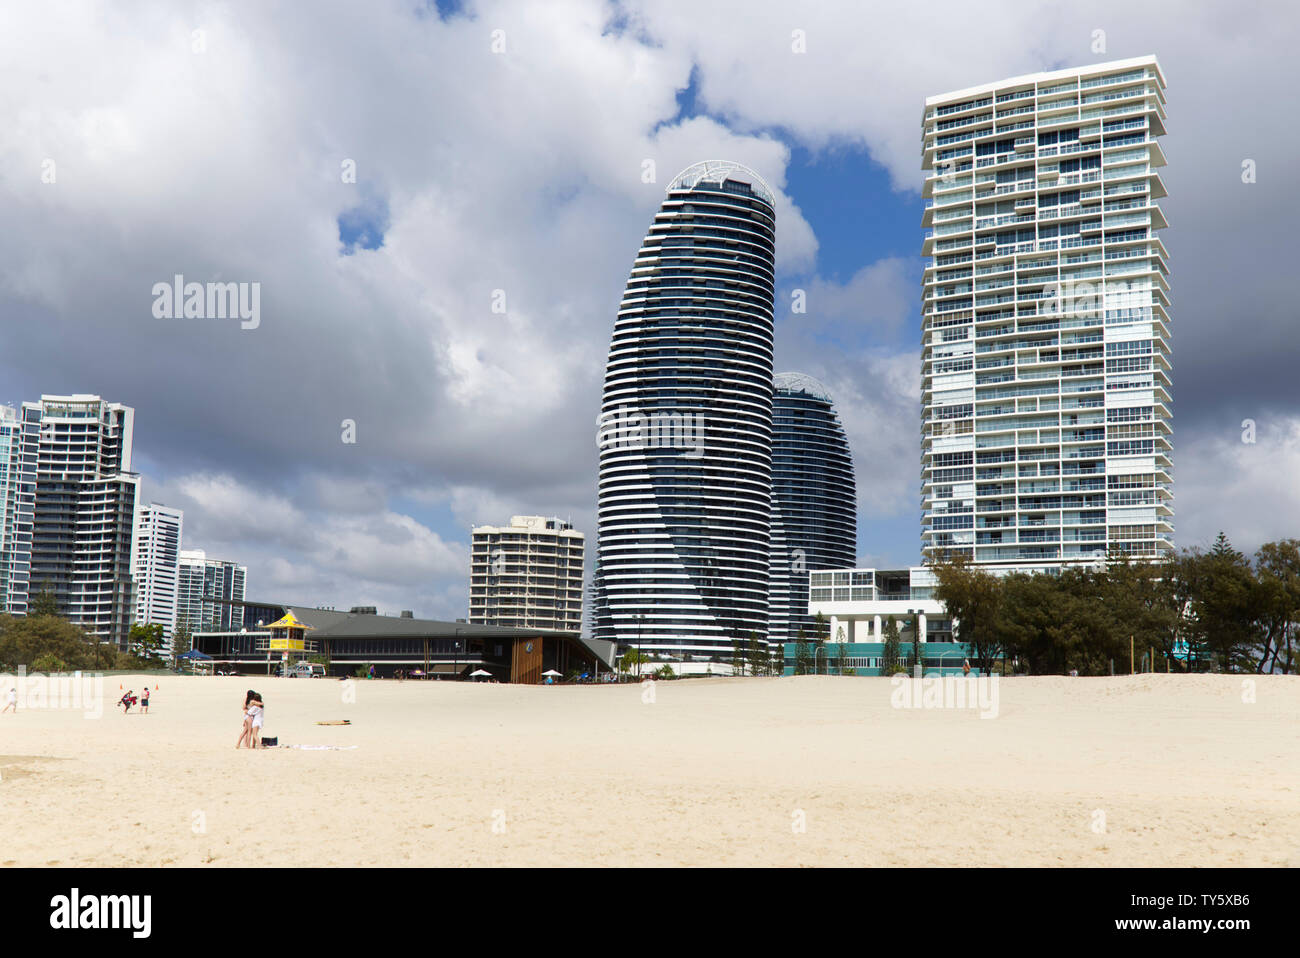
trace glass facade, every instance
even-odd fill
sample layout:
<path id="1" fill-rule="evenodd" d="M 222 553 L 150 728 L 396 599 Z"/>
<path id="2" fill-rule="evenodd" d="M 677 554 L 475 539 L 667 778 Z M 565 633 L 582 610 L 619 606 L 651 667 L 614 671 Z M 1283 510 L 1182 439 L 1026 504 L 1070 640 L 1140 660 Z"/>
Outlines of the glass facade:
<path id="1" fill-rule="evenodd" d="M 25 615 L 28 610 L 36 478 L 37 447 L 39 423 L 38 411 L 2 406 L 0 410 L 0 507 L 3 511 L 0 515 L 0 613 Z"/>
<path id="2" fill-rule="evenodd" d="M 808 613 L 810 571 L 851 567 L 856 561 L 856 487 L 848 440 L 825 387 L 810 377 L 795 372 L 776 375 L 773 412 L 772 517 L 771 533 L 772 549 L 769 641 L 779 643 L 794 641 L 802 628 L 809 637 L 815 633 L 815 618 Z"/>
<path id="3" fill-rule="evenodd" d="M 598 555 L 595 573 L 594 636 L 653 653 L 728 655 L 735 640 L 767 637 L 772 473 L 773 329 L 775 211 L 773 195 L 756 174 L 738 164 L 710 162 L 692 165 L 671 183 L 633 265 L 615 325 L 608 357 L 599 430 Z"/>
<path id="4" fill-rule="evenodd" d="M 922 555 L 927 561 L 948 553 L 966 554 L 978 562 L 1014 566 L 1092 561 L 1114 551 L 1154 559 L 1172 550 L 1170 286 L 1166 252 L 1157 232 L 1167 225 L 1157 200 L 1166 194 L 1158 169 L 1166 163 L 1158 140 L 1165 132 L 1164 81 L 1153 56 L 1134 60 L 1020 78 L 926 101 L 923 140 L 925 178 L 922 418 Z"/>
<path id="5" fill-rule="evenodd" d="M 244 616 L 243 604 L 246 592 L 246 568 L 232 562 L 207 558 L 203 550 L 192 550 L 179 552 L 176 622 L 179 629 L 182 625 L 192 632 L 208 631 L 215 632 L 236 631 L 243 626 Z"/>

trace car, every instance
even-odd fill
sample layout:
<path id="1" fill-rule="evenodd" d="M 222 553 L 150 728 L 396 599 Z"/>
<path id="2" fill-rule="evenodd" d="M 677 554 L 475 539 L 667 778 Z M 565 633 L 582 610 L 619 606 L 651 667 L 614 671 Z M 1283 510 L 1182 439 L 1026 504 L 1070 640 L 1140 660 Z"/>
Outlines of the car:
<path id="1" fill-rule="evenodd" d="M 298 678 L 324 678 L 326 673 L 323 665 L 317 663 L 299 662 L 292 666 L 282 667 L 280 673 L 281 677 Z"/>

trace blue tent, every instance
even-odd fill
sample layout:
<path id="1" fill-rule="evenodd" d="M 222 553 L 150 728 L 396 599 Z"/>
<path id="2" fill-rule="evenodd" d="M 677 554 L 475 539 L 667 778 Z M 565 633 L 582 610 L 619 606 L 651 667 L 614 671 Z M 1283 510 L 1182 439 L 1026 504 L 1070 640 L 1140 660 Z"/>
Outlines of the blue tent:
<path id="1" fill-rule="evenodd" d="M 177 659 L 198 660 L 210 660 L 213 658 L 197 649 L 193 649 L 187 652 L 176 656 Z"/>

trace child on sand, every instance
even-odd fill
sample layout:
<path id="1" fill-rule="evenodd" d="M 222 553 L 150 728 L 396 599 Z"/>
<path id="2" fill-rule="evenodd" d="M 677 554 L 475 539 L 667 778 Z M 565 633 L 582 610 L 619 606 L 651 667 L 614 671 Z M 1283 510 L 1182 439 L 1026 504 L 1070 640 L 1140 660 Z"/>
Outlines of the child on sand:
<path id="1" fill-rule="evenodd" d="M 118 704 L 124 708 L 124 715 L 129 713 L 130 708 L 135 702 L 133 690 L 128 690 L 120 700 Z"/>
<path id="2" fill-rule="evenodd" d="M 142 714 L 147 714 L 149 709 L 149 703 L 150 691 L 146 685 L 142 692 L 140 702 Z"/>
<path id="3" fill-rule="evenodd" d="M 0 714 L 12 710 L 16 715 L 17 707 L 17 697 L 15 688 L 9 688 L 7 695 L 7 703 L 4 709 L 0 710 Z"/>

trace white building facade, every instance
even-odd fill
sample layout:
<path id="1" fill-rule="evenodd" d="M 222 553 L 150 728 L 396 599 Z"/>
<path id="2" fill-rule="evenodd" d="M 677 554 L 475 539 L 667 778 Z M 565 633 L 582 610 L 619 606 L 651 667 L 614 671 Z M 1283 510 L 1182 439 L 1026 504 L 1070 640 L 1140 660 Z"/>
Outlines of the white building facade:
<path id="1" fill-rule="evenodd" d="M 66 396 L 44 395 L 39 402 L 23 403 L 23 421 L 36 429 L 35 493 L 29 585 L 31 597 L 42 591 L 53 596 L 60 613 L 98 639 L 126 649 L 135 606 L 131 568 L 139 479 L 131 470 L 134 410 L 121 404 L 106 402 L 96 395 L 79 394 Z"/>
<path id="2" fill-rule="evenodd" d="M 582 625 L 585 536 L 568 522 L 555 517 L 513 516 L 508 526 L 479 526 L 472 529 L 472 544 L 469 624 L 491 625 L 579 632 Z"/>
<path id="3" fill-rule="evenodd" d="M 891 617 L 898 626 L 902 642 L 952 642 L 952 625 L 941 602 L 933 597 L 937 581 L 932 571 L 921 566 L 905 570 L 843 569 L 810 572 L 808 613 L 813 616 L 821 615 L 828 625 L 829 643 L 879 643 L 884 641 L 884 629 Z"/>
<path id="4" fill-rule="evenodd" d="M 922 559 L 962 553 L 994 571 L 1033 571 L 1098 560 L 1115 551 L 1152 560 L 1172 551 L 1170 291 L 1166 252 L 1157 232 L 1167 224 L 1157 200 L 1167 194 L 1158 171 L 1166 162 L 1158 140 L 1165 132 L 1164 79 L 1154 56 L 1008 79 L 926 99 L 923 118 L 924 228 L 922 435 Z"/>
<path id="5" fill-rule="evenodd" d="M 176 623 L 183 522 L 183 510 L 151 502 L 140 509 L 136 526 L 132 571 L 136 584 L 136 607 L 135 620 L 138 624 L 162 626 L 165 645 L 170 650 L 171 637 Z"/>

